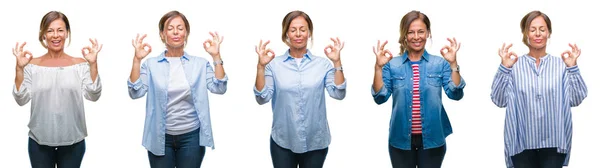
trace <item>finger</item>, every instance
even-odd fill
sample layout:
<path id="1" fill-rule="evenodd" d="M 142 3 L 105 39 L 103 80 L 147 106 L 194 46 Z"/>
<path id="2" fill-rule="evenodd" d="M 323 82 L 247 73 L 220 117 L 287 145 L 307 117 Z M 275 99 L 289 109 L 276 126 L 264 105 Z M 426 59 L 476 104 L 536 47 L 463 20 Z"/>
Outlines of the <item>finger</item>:
<path id="1" fill-rule="evenodd" d="M 502 47 L 500 48 L 503 52 L 505 49 L 505 45 L 507 44 L 503 43 Z"/>
<path id="2" fill-rule="evenodd" d="M 376 48 L 377 47 L 373 46 L 373 53 L 377 56 Z"/>
<path id="3" fill-rule="evenodd" d="M 100 44 L 98 42 L 97 38 L 94 38 L 94 42 L 97 48 Z"/>
<path id="4" fill-rule="evenodd" d="M 387 40 L 381 45 L 380 50 L 384 50 L 385 46 L 388 42 Z"/>
<path id="5" fill-rule="evenodd" d="M 85 56 L 89 53 L 90 49 L 91 50 L 89 46 L 85 46 L 87 47 L 83 47 L 81 51 L 82 51 L 82 55 Z"/>
<path id="6" fill-rule="evenodd" d="M 447 38 L 447 42 L 448 40 L 450 42 L 450 46 L 454 47 L 455 43 L 453 42 L 451 38 Z"/>
<path id="7" fill-rule="evenodd" d="M 259 45 L 257 46 L 260 50 L 264 49 L 262 48 L 263 42 L 261 38 Z"/>
<path id="8" fill-rule="evenodd" d="M 147 36 L 147 34 L 143 34 L 139 39 L 140 40 L 136 42 L 139 44 L 141 44 L 143 41 Z"/>
<path id="9" fill-rule="evenodd" d="M 31 52 L 29 51 L 24 51 L 24 56 L 30 60 L 34 57 L 33 56 Z M 29 55 L 29 57 L 26 56 Z"/>
<path id="10" fill-rule="evenodd" d="M 224 40 L 224 36 L 220 36 L 219 44 L 221 44 Z"/>
<path id="11" fill-rule="evenodd" d="M 138 43 L 140 36 L 140 34 L 138 33 L 136 34 L 135 43 Z"/>
<path id="12" fill-rule="evenodd" d="M 100 44 L 99 47 L 96 52 L 100 52 L 102 50 L 103 46 L 103 44 Z"/>
<path id="13" fill-rule="evenodd" d="M 208 39 L 204 41 L 203 44 L 204 48 L 206 49 L 211 46 L 211 45 L 213 41 L 210 39 Z"/>
<path id="14" fill-rule="evenodd" d="M 23 49 L 26 44 L 26 42 L 23 42 L 19 47 L 18 51 L 21 52 L 23 52 Z"/>
<path id="15" fill-rule="evenodd" d="M 384 52 L 384 56 L 386 56 L 386 57 L 388 60 L 388 61 L 392 59 L 393 57 L 393 53 L 392 55 L 391 51 L 386 49 Z M 386 55 L 387 53 L 387 56 Z"/>
<path id="16" fill-rule="evenodd" d="M 265 50 L 267 45 L 270 43 L 270 40 L 267 40 L 263 45 L 261 48 L 263 50 Z"/>
<path id="17" fill-rule="evenodd" d="M 266 50 L 267 56 L 274 57 L 275 55 L 274 51 L 272 49 L 268 49 Z M 270 52 L 271 55 L 269 55 Z"/>
<path id="18" fill-rule="evenodd" d="M 91 41 L 92 47 L 92 48 L 96 48 L 96 44 L 94 40 L 91 38 L 89 38 L 90 43 Z"/>
<path id="19" fill-rule="evenodd" d="M 570 51 L 569 50 L 565 50 L 561 55 L 561 56 L 563 59 L 564 60 L 568 58 L 570 54 Z"/>
<path id="20" fill-rule="evenodd" d="M 213 39 L 217 37 L 216 36 L 215 33 L 211 32 L 209 32 L 209 33 Z"/>
<path id="21" fill-rule="evenodd" d="M 324 49 L 325 54 L 327 55 L 333 51 L 334 49 L 333 45 L 329 44 L 331 45 L 326 46 Z"/>
<path id="22" fill-rule="evenodd" d="M 378 40 L 377 45 L 377 51 L 379 51 L 381 46 L 380 44 L 380 40 Z"/>
<path id="23" fill-rule="evenodd" d="M 152 48 L 148 43 L 144 43 L 143 45 L 145 49 L 146 46 L 148 49 L 149 50 L 146 50 L 149 54 L 152 50 Z"/>
<path id="24" fill-rule="evenodd" d="M 340 46 L 341 48 L 341 44 L 342 45 L 340 40 L 339 37 L 336 37 L 336 45 Z"/>
<path id="25" fill-rule="evenodd" d="M 258 48 L 259 47 L 255 45 L 255 52 L 260 55 Z"/>
<path id="26" fill-rule="evenodd" d="M 440 52 L 442 55 L 443 56 L 448 52 L 450 51 L 450 46 L 446 45 L 440 49 Z"/>
<path id="27" fill-rule="evenodd" d="M 518 55 L 514 52 L 510 52 L 508 56 L 508 58 L 511 58 L 511 56 L 515 56 L 514 57 L 515 62 L 518 58 Z"/>
<path id="28" fill-rule="evenodd" d="M 16 42 L 15 48 L 13 48 L 13 51 L 18 51 L 19 46 L 19 42 Z"/>
<path id="29" fill-rule="evenodd" d="M 342 42 L 340 47 L 340 51 L 343 47 L 344 49 L 345 43 L 345 42 Z"/>
<path id="30" fill-rule="evenodd" d="M 511 42 L 506 48 L 505 50 L 508 51 L 513 45 Z"/>
<path id="31" fill-rule="evenodd" d="M 331 37 L 330 39 L 334 44 L 335 45 L 337 46 L 338 43 L 337 42 L 334 38 Z"/>
<path id="32" fill-rule="evenodd" d="M 459 42 L 457 47 L 456 50 L 457 51 L 460 49 L 461 45 L 461 43 Z"/>

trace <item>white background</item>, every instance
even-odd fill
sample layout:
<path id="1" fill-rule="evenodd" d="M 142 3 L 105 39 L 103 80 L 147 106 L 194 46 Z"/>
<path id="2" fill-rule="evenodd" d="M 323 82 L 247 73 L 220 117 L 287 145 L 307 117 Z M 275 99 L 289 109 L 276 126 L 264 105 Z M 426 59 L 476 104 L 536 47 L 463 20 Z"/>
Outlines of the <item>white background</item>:
<path id="1" fill-rule="evenodd" d="M 226 95 L 210 95 L 210 105 L 216 150 L 208 148 L 203 163 L 203 167 L 272 167 L 269 149 L 269 139 L 272 116 L 270 103 L 260 106 L 255 102 L 252 90 L 255 80 L 257 57 L 253 48 L 262 39 L 272 40 L 270 47 L 279 55 L 284 53 L 287 47 L 280 39 L 282 18 L 290 11 L 298 9 L 308 13 L 314 24 L 314 44 L 310 51 L 324 57 L 323 48 L 330 43 L 329 37 L 339 36 L 346 44 L 342 52 L 342 59 L 348 84 L 346 98 L 341 101 L 327 98 L 327 108 L 332 140 L 324 167 L 391 167 L 388 151 L 388 132 L 392 101 L 376 106 L 370 94 L 375 58 L 371 49 L 378 39 L 391 41 L 387 48 L 398 54 L 399 21 L 403 15 L 414 9 L 424 12 L 431 19 L 433 40 L 429 40 L 426 46 L 429 52 L 438 55 L 441 47 L 447 44 L 446 37 L 455 37 L 463 44 L 457 55 L 462 77 L 466 80 L 465 97 L 459 101 L 443 100 L 455 132 L 446 139 L 448 145 L 443 167 L 505 167 L 503 145 L 504 109 L 498 108 L 490 101 L 491 83 L 500 63 L 497 51 L 503 42 L 514 43 L 513 50 L 521 55 L 528 51 L 521 41 L 519 23 L 522 17 L 531 10 L 540 10 L 548 15 L 552 21 L 553 33 L 547 51 L 555 56 L 568 48 L 568 42 L 576 42 L 583 51 L 578 63 L 589 90 L 587 99 L 578 107 L 573 108 L 574 134 L 570 167 L 595 167 L 600 146 L 596 142 L 599 115 L 593 105 L 598 103 L 598 58 L 599 34 L 595 22 L 600 14 L 591 1 L 578 0 L 560 1 L 505 0 L 491 1 L 402 1 L 395 0 L 341 1 L 318 0 L 290 1 L 277 0 L 167 1 L 116 0 L 104 1 L 28 1 L 2 1 L 0 8 L 2 19 L 0 47 L 1 54 L 0 99 L 2 109 L 0 115 L 1 148 L 0 161 L 4 167 L 29 167 L 27 139 L 30 104 L 21 107 L 16 104 L 11 94 L 14 76 L 15 59 L 10 52 L 16 42 L 28 41 L 26 48 L 37 57 L 47 52 L 36 39 L 42 15 L 52 10 L 62 11 L 69 17 L 72 29 L 72 41 L 65 51 L 72 56 L 81 57 L 81 48 L 90 44 L 87 38 L 97 38 L 104 46 L 98 57 L 99 73 L 102 79 L 103 93 L 98 102 L 85 102 L 88 136 L 86 140 L 87 149 L 81 167 L 149 167 L 147 153 L 141 144 L 145 110 L 145 97 L 134 101 L 128 97 L 126 82 L 129 76 L 134 51 L 131 42 L 137 33 L 148 33 L 147 40 L 154 48 L 149 57 L 157 56 L 164 48 L 158 34 L 158 22 L 161 16 L 171 10 L 178 10 L 186 15 L 192 27 L 186 52 L 212 60 L 202 47 L 202 42 L 209 37 L 208 31 L 217 31 L 225 37 L 221 50 L 226 72 L 230 77 Z"/>

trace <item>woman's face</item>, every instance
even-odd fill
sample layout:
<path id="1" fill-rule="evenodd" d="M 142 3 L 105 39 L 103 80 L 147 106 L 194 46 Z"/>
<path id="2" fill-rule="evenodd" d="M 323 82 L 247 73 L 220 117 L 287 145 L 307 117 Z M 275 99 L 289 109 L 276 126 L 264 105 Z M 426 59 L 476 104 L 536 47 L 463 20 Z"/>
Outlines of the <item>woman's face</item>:
<path id="1" fill-rule="evenodd" d="M 304 49 L 306 48 L 308 39 L 310 34 L 309 31 L 310 31 L 308 25 L 307 21 L 302 17 L 296 17 L 291 21 L 287 34 L 289 40 L 289 44 L 291 48 L 298 49 Z"/>
<path id="2" fill-rule="evenodd" d="M 167 46 L 167 47 L 174 48 L 180 48 L 184 46 L 187 35 L 187 32 L 185 23 L 181 17 L 180 16 L 176 16 L 171 19 L 166 23 L 165 28 L 161 34 L 161 38 L 163 39 Z"/>
<path id="3" fill-rule="evenodd" d="M 49 50 L 54 51 L 62 51 L 64 48 L 65 41 L 68 36 L 68 32 L 66 29 L 66 25 L 64 21 L 60 19 L 55 19 L 57 20 L 52 21 L 46 30 L 45 29 L 46 32 L 43 39 L 44 39 L 47 46 Z"/>
<path id="4" fill-rule="evenodd" d="M 527 35 L 529 46 L 535 49 L 538 49 L 545 48 L 547 43 L 547 39 L 548 39 L 550 34 L 548 30 L 547 24 L 544 19 L 543 17 L 539 16 L 532 20 L 532 21 L 527 31 Z"/>
<path id="5" fill-rule="evenodd" d="M 407 31 L 406 38 L 406 42 L 408 47 L 407 47 L 410 52 L 419 52 L 423 50 L 426 42 L 427 40 L 428 33 L 426 25 L 421 19 L 417 19 L 412 22 L 409 26 L 408 33 Z"/>

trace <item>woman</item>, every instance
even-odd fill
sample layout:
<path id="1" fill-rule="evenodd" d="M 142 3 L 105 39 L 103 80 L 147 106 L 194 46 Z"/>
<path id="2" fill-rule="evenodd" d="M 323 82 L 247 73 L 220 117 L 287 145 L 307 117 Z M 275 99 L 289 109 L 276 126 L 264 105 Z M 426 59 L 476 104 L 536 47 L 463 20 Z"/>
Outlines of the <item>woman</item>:
<path id="1" fill-rule="evenodd" d="M 82 48 L 83 59 L 70 56 L 64 52 L 65 42 L 68 38 L 70 43 L 71 28 L 68 19 L 63 13 L 56 11 L 50 11 L 42 19 L 38 38 L 43 47 L 49 50 L 44 55 L 34 58 L 31 52 L 24 50 L 25 42 L 21 44 L 17 43 L 13 51 L 17 61 L 15 83 L 13 91 L 14 98 L 21 107 L 31 101 L 31 117 L 28 125 L 30 129 L 28 147 L 30 161 L 33 168 L 51 167 L 70 168 L 80 167 L 85 151 L 85 138 L 87 134 L 82 96 L 91 101 L 97 101 L 101 94 L 102 87 L 98 73 L 97 54 L 103 47 L 95 40 L 90 39 L 92 46 Z"/>
<path id="2" fill-rule="evenodd" d="M 393 95 L 392 115 L 390 125 L 389 152 L 393 168 L 424 167 L 441 167 L 446 150 L 445 138 L 453 132 L 446 112 L 443 106 L 441 93 L 442 89 L 451 100 L 460 100 L 463 96 L 463 90 L 465 83 L 460 74 L 456 54 L 460 47 L 456 40 L 448 38 L 451 46 L 444 46 L 440 51 L 442 57 L 429 54 L 424 47 L 431 34 L 430 21 L 426 15 L 418 11 L 411 11 L 402 18 L 400 25 L 400 48 L 402 55 L 394 58 L 390 51 L 384 48 L 388 41 L 378 45 L 372 49 L 376 56 L 375 74 L 372 89 L 373 98 L 378 105 L 384 103 Z"/>
<path id="3" fill-rule="evenodd" d="M 146 115 L 143 138 L 143 145 L 148 151 L 150 166 L 154 168 L 173 168 L 200 167 L 205 153 L 205 146 L 214 148 L 208 101 L 208 91 L 217 94 L 225 94 L 227 86 L 227 77 L 224 71 L 219 48 L 223 38 L 216 33 L 210 33 L 212 37 L 204 42 L 204 48 L 213 57 L 215 69 L 214 72 L 210 62 L 203 58 L 189 55 L 184 50 L 190 31 L 190 24 L 184 15 L 177 11 L 170 11 L 159 20 L 159 34 L 167 49 L 157 57 L 149 58 L 141 65 L 141 61 L 151 52 L 151 46 L 142 41 L 147 35 L 138 36 L 132 42 L 135 49 L 135 55 L 133 59 L 133 65 L 128 84 L 129 94 L 132 99 L 136 99 L 142 97 L 147 93 Z"/>
<path id="4" fill-rule="evenodd" d="M 505 159 L 507 167 L 545 167 L 560 167 L 568 165 L 571 146 L 572 131 L 571 108 L 579 105 L 587 97 L 587 88 L 580 74 L 576 61 L 582 51 L 574 44 L 569 44 L 571 49 L 561 53 L 562 59 L 551 55 L 546 52 L 547 41 L 552 33 L 551 21 L 547 15 L 539 11 L 532 11 L 523 17 L 520 24 L 523 43 L 529 48 L 529 52 L 517 58 L 517 54 L 509 50 L 512 44 L 504 45 L 499 49 L 498 53 L 501 58 L 501 64 L 493 80 L 491 98 L 497 106 L 506 109 L 504 140 L 505 148 Z"/>
<path id="5" fill-rule="evenodd" d="M 267 103 L 272 99 L 273 122 L 271 135 L 270 146 L 272 161 L 275 168 L 282 168 L 309 167 L 319 168 L 323 166 L 331 139 L 326 116 L 325 95 L 325 89 L 332 98 L 340 100 L 345 97 L 346 89 L 346 84 L 340 57 L 340 52 L 344 45 L 338 38 L 330 38 L 335 44 L 326 46 L 325 51 L 326 56 L 333 62 L 333 66 L 327 59 L 313 55 L 307 48 L 308 38 L 312 40 L 313 26 L 310 17 L 302 11 L 292 11 L 285 16 L 282 22 L 282 41 L 291 48 L 283 55 L 274 57 L 274 51 L 265 47 L 270 41 L 262 42 L 255 48 L 259 58 L 257 68 L 257 73 L 254 91 L 257 103 L 261 105 Z"/>

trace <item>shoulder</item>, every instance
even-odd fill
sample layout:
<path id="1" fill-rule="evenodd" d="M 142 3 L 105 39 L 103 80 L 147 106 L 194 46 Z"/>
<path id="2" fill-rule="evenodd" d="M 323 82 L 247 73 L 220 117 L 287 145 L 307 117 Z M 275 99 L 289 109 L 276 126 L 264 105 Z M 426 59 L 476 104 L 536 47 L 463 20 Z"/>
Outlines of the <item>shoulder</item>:
<path id="1" fill-rule="evenodd" d="M 82 58 L 72 57 L 71 58 L 71 62 L 72 60 L 73 64 L 78 64 L 85 63 L 88 61 Z"/>

